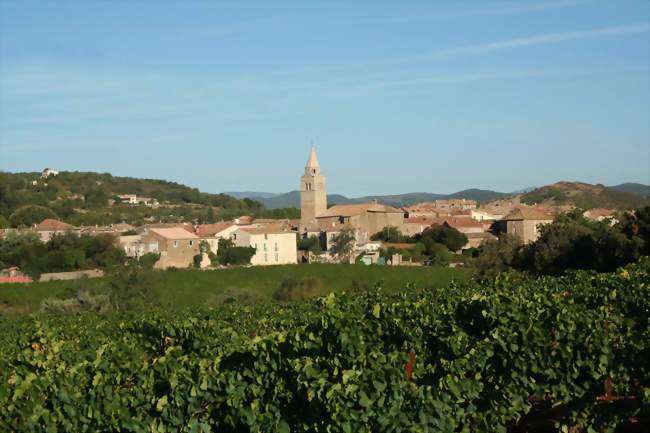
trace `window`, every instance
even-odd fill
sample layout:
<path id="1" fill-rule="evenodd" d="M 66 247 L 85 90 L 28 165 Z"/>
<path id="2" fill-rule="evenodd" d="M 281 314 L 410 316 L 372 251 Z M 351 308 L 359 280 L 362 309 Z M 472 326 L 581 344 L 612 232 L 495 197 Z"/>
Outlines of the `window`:
<path id="1" fill-rule="evenodd" d="M 194 245 L 194 241 L 190 240 L 189 243 L 190 247 Z"/>
<path id="2" fill-rule="evenodd" d="M 232 236 L 233 240 L 236 240 L 237 239 L 237 235 L 235 232 Z"/>
<path id="3" fill-rule="evenodd" d="M 265 240 L 269 239 L 268 238 L 268 234 L 265 234 L 264 237 Z"/>
<path id="4" fill-rule="evenodd" d="M 267 246 L 265 242 L 263 245 L 264 251 L 267 251 Z"/>
<path id="5" fill-rule="evenodd" d="M 277 253 L 278 249 L 278 245 L 276 241 L 275 246 L 275 250 Z"/>
<path id="6" fill-rule="evenodd" d="M 268 261 L 268 257 L 266 253 L 264 255 L 264 261 L 267 262 Z"/>
<path id="7" fill-rule="evenodd" d="M 312 169 L 312 174 L 315 174 L 316 172 L 316 170 L 314 169 Z"/>
<path id="8" fill-rule="evenodd" d="M 173 247 L 177 247 L 178 245 L 178 241 L 174 240 L 173 243 Z"/>
<path id="9" fill-rule="evenodd" d="M 278 262 L 278 254 L 276 251 L 275 256 L 275 261 Z"/>

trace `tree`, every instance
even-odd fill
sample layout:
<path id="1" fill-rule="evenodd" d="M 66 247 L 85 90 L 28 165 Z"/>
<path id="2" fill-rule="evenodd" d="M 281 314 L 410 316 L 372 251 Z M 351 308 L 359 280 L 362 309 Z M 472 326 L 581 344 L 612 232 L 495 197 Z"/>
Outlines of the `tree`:
<path id="1" fill-rule="evenodd" d="M 218 246 L 217 257 L 220 264 L 225 265 L 242 265 L 249 264 L 252 257 L 257 250 L 253 247 L 236 247 L 231 239 L 219 239 Z"/>
<path id="2" fill-rule="evenodd" d="M 479 253 L 476 262 L 476 266 L 480 276 L 488 276 L 503 272 L 514 270 L 516 266 L 516 262 L 519 256 L 522 245 L 520 238 L 514 235 L 508 234 L 503 234 L 498 240 L 490 239 L 486 240 L 479 248 Z"/>
<path id="3" fill-rule="evenodd" d="M 468 241 L 467 237 L 456 229 L 444 224 L 443 225 L 435 224 L 426 229 L 416 237 L 419 240 L 426 238 L 428 238 L 438 243 L 444 244 L 451 251 L 459 251 Z"/>
<path id="4" fill-rule="evenodd" d="M 340 261 L 349 260 L 350 255 L 354 248 L 356 239 L 352 230 L 348 229 L 345 229 L 340 232 L 336 238 L 335 243 L 335 247 L 336 255 Z"/>
<path id="5" fill-rule="evenodd" d="M 558 215 L 552 223 L 541 226 L 539 239 L 524 248 L 522 268 L 538 274 L 545 274 L 558 275 L 569 269 L 594 269 L 600 272 L 610 272 L 625 264 L 636 260 L 639 256 L 643 247 L 643 240 L 637 236 L 626 236 L 620 225 L 612 227 L 609 221 L 591 221 L 585 218 L 581 210 L 575 210 L 565 214 Z"/>
<path id="6" fill-rule="evenodd" d="M 411 239 L 407 236 L 403 235 L 397 227 L 393 226 L 386 226 L 380 231 L 372 236 L 372 240 L 381 240 L 381 241 L 397 243 L 406 242 Z"/>
<path id="7" fill-rule="evenodd" d="M 320 240 L 318 236 L 310 236 L 303 239 L 297 238 L 297 249 L 300 250 L 309 251 L 315 254 L 319 254 L 323 252 L 320 244 Z"/>
<path id="8" fill-rule="evenodd" d="M 45 219 L 50 218 L 55 219 L 56 215 L 52 210 L 46 207 L 37 205 L 28 205 L 19 208 L 10 215 L 10 222 L 13 227 L 28 226 L 32 226 L 38 224 Z"/>

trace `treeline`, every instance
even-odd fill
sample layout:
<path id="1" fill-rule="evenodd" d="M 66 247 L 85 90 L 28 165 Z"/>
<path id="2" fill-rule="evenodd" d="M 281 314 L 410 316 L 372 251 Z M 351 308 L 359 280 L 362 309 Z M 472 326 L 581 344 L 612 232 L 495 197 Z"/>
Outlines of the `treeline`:
<path id="1" fill-rule="evenodd" d="M 557 216 L 553 222 L 539 227 L 540 235 L 536 241 L 524 246 L 516 236 L 505 234 L 498 240 L 489 240 L 483 244 L 479 250 L 476 265 L 480 275 L 492 275 L 499 272 L 515 270 L 528 272 L 538 275 L 559 275 L 570 269 L 592 269 L 602 272 L 611 272 L 618 267 L 637 260 L 642 256 L 650 256 L 650 205 L 620 216 L 618 222 L 613 223 L 609 220 L 591 221 L 584 217 L 581 209 Z"/>
<path id="2" fill-rule="evenodd" d="M 201 224 L 214 222 L 220 219 L 230 219 L 242 215 L 249 215 L 260 218 L 299 218 L 300 211 L 295 208 L 267 210 L 262 203 L 247 198 L 240 200 L 224 194 L 207 194 L 180 184 L 161 180 L 115 177 L 107 173 L 79 172 L 63 172 L 42 180 L 39 173 L 10 173 L 0 172 L 0 228 L 30 226 L 37 224 L 46 218 L 52 218 L 76 225 L 103 225 L 124 222 L 135 225 L 140 225 L 150 221 L 161 222 L 193 221 Z M 141 206 L 121 205 L 117 195 L 131 193 L 141 197 L 155 199 L 163 206 L 156 208 Z M 115 200 L 115 204 L 109 207 L 109 200 Z"/>
<path id="3" fill-rule="evenodd" d="M 434 224 L 426 229 L 421 233 L 411 236 L 407 236 L 402 234 L 397 227 L 387 227 L 373 236 L 372 240 L 379 240 L 390 243 L 413 243 L 415 246 L 408 248 L 398 248 L 391 246 L 380 250 L 380 257 L 390 260 L 394 254 L 400 253 L 403 260 L 411 260 L 417 262 L 426 262 L 433 265 L 446 265 L 459 258 L 452 253 L 458 251 L 469 242 L 467 237 L 456 229 L 443 224 Z"/>
<path id="4" fill-rule="evenodd" d="M 42 243 L 37 233 L 27 232 L 29 233 L 10 233 L 0 238 L 0 268 L 15 266 L 19 267 L 22 272 L 37 280 L 42 273 L 74 271 L 86 269 L 109 269 L 120 266 L 127 260 L 123 250 L 115 247 L 113 235 L 106 234 L 97 236 L 66 234 L 54 235 L 48 242 Z"/>

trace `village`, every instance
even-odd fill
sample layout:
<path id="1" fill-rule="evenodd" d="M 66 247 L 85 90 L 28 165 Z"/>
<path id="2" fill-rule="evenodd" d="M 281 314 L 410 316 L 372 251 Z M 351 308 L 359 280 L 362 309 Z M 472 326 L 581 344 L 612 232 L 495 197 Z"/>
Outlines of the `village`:
<path id="1" fill-rule="evenodd" d="M 117 247 L 121 248 L 127 257 L 138 258 L 151 253 L 159 255 L 155 269 L 182 268 L 197 264 L 196 256 L 200 255 L 199 268 L 215 267 L 212 258 L 218 254 L 220 240 L 228 240 L 233 246 L 254 248 L 249 264 L 253 266 L 279 265 L 302 263 L 355 263 L 400 266 L 420 266 L 428 264 L 426 260 L 418 261 L 403 253 L 414 247 L 415 243 L 390 238 L 390 233 L 398 233 L 398 238 L 413 239 L 429 228 L 439 226 L 461 232 L 468 241 L 454 252 L 459 257 L 463 251 L 480 247 L 485 241 L 509 234 L 518 237 L 524 245 L 537 240 L 540 227 L 553 221 L 558 211 L 524 204 L 515 196 L 480 204 L 473 200 L 461 199 L 436 200 L 399 208 L 378 203 L 374 200 L 366 204 L 327 205 L 326 177 L 321 171 L 314 147 L 312 145 L 300 183 L 300 219 L 279 219 L 255 218 L 243 215 L 230 220 L 204 224 L 190 222 L 172 223 L 150 223 L 137 227 L 124 223 L 101 226 L 85 226 L 79 227 L 49 218 L 28 229 L 37 233 L 43 243 L 49 241 L 54 235 L 68 233 L 88 235 L 112 234 Z M 157 200 L 132 194 L 119 195 L 122 203 L 135 206 L 158 206 Z M 612 218 L 616 210 L 595 209 L 584 212 L 584 216 L 593 220 Z M 47 168 L 40 177 L 46 179 L 59 173 Z M 316 248 L 299 248 L 303 240 L 309 240 Z M 341 254 L 341 239 L 347 236 L 346 254 Z M 69 278 L 63 275 L 45 275 L 40 279 Z M 381 250 L 391 252 L 389 258 L 380 254 Z M 449 266 L 462 266 L 462 260 L 455 264 L 453 259 Z M 71 273 L 73 277 L 90 271 Z M 16 272 L 5 272 L 14 277 Z"/>

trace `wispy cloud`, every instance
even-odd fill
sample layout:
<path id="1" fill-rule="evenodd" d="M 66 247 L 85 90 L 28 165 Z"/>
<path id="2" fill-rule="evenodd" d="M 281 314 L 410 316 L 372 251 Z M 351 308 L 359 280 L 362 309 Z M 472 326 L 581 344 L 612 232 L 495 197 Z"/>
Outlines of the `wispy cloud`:
<path id="1" fill-rule="evenodd" d="M 550 76 L 574 76 L 589 75 L 614 72 L 612 70 L 602 69 L 552 69 L 529 71 L 460 74 L 448 75 L 439 75 L 409 79 L 377 81 L 373 82 L 366 82 L 362 84 L 352 84 L 345 86 L 336 86 L 325 88 L 324 93 L 329 96 L 340 97 L 345 97 L 356 96 L 370 91 L 396 87 L 401 87 L 450 84 L 494 80 L 504 80 L 523 79 Z M 642 68 L 617 69 L 616 72 L 632 73 L 636 73 L 640 72 L 647 73 L 649 68 Z"/>
<path id="2" fill-rule="evenodd" d="M 650 28 L 650 23 L 636 24 L 595 29 L 548 33 L 539 35 L 492 42 L 467 45 L 440 49 L 403 56 L 395 56 L 349 63 L 324 65 L 307 65 L 299 67 L 270 71 L 275 75 L 282 75 L 303 74 L 312 70 L 325 71 L 335 71 L 382 66 L 391 64 L 422 61 L 431 59 L 465 55 L 475 55 L 484 54 L 501 50 L 510 49 L 575 40 L 618 36 L 648 32 Z"/>
<path id="3" fill-rule="evenodd" d="M 650 23 L 602 28 L 598 29 L 563 32 L 557 32 L 534 36 L 487 43 L 463 46 L 429 52 L 413 56 L 396 58 L 402 60 L 426 57 L 433 57 L 466 54 L 478 54 L 505 49 L 575 40 L 620 35 L 649 32 L 650 28 Z"/>

